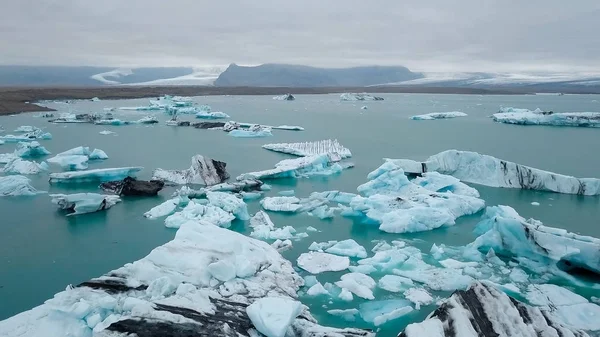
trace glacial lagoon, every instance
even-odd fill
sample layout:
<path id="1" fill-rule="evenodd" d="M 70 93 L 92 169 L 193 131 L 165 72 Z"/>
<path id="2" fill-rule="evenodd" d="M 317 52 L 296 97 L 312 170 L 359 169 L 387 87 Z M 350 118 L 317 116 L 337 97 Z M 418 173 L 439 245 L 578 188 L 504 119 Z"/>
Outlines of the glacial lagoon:
<path id="1" fill-rule="evenodd" d="M 236 121 L 272 125 L 300 125 L 305 131 L 272 130 L 273 136 L 261 138 L 235 138 L 222 131 L 169 126 L 164 123 L 171 117 L 160 111 L 113 111 L 115 117 L 124 120 L 137 120 L 149 114 L 156 116 L 160 123 L 152 125 L 131 125 L 53 124 L 33 113 L 0 117 L 0 123 L 7 134 L 22 125 L 33 125 L 53 134 L 52 140 L 39 140 L 53 155 L 81 145 L 104 150 L 110 156 L 107 160 L 90 162 L 89 168 L 143 166 L 138 178 L 150 179 L 154 168 L 183 169 L 190 166 L 190 158 L 197 154 L 225 162 L 232 179 L 243 173 L 268 169 L 281 160 L 294 157 L 261 149 L 262 144 L 336 139 L 353 153 L 350 160 L 355 166 L 336 175 L 295 179 L 279 179 L 267 181 L 273 187 L 265 196 L 278 196 L 280 191 L 294 190 L 297 197 L 307 197 L 313 192 L 336 190 L 355 193 L 357 186 L 367 182 L 367 174 L 383 164 L 383 158 L 403 158 L 422 160 L 447 149 L 475 151 L 536 168 L 577 177 L 600 177 L 599 128 L 589 128 L 511 125 L 494 122 L 489 116 L 505 106 L 559 112 L 600 112 L 600 95 L 536 95 L 504 96 L 400 94 L 381 94 L 385 101 L 340 102 L 339 95 L 296 95 L 296 101 L 278 101 L 269 96 L 218 96 L 194 97 L 193 102 L 210 105 L 214 111 L 222 111 Z M 40 304 L 70 284 L 77 284 L 144 257 L 153 249 L 173 239 L 176 230 L 164 227 L 164 218 L 151 220 L 143 217 L 144 212 L 170 198 L 176 187 L 165 187 L 157 197 L 143 198 L 124 197 L 122 202 L 103 212 L 67 217 L 52 204 L 48 195 L 0 198 L 3 233 L 0 238 L 0 320 L 4 319 Z M 352 239 L 365 247 L 370 257 L 377 240 L 402 240 L 428 254 L 432 245 L 462 246 L 471 242 L 477 237 L 472 231 L 484 212 L 458 218 L 454 226 L 410 234 L 390 234 L 357 219 L 337 215 L 332 219 L 324 220 L 305 214 L 268 213 L 277 227 L 292 226 L 299 232 L 306 232 L 308 237 L 293 242 L 293 248 L 282 253 L 295 267 L 298 256 L 307 252 L 311 242 Z M 513 207 L 522 217 L 538 219 L 548 226 L 563 228 L 579 234 L 600 237 L 600 197 L 562 194 L 516 189 L 495 188 L 469 184 L 478 190 L 486 206 L 505 205 Z M 356 308 L 368 301 L 357 297 L 351 302 L 332 301 L 325 297 L 310 297 L 302 289 L 299 298 L 323 326 L 375 328 L 362 320 L 350 322 L 329 314 L 327 310 Z M 103 113 L 105 108 L 148 106 L 148 99 L 115 101 L 75 101 L 70 104 L 47 103 L 60 112 L 85 113 Z M 96 184 L 49 184 L 47 173 L 31 177 L 35 189 L 52 193 L 100 192 Z M 396 335 L 409 323 L 420 321 L 437 307 L 434 303 L 380 326 L 380 336 Z M 451 111 L 465 112 L 467 117 L 441 120 L 409 120 L 414 115 Z M 375 287 L 375 300 L 403 299 L 402 293 L 392 293 Z M 337 282 L 346 271 L 317 274 L 320 283 Z M 248 222 L 235 220 L 229 229 L 248 235 L 251 231 Z M 595 293 L 591 288 L 569 285 L 578 293 L 588 298 Z M 259 201 L 246 201 L 251 215 L 261 209 Z M 12 152 L 17 144 L 0 144 L 0 153 Z M 450 292 L 433 292 L 434 297 L 444 298 Z M 378 281 L 384 274 L 373 273 L 371 277 Z M 194 121 L 194 115 L 180 117 Z M 53 171 L 60 172 L 59 167 L 50 165 Z M 300 276 L 310 275 L 298 268 Z M 115 134 L 100 134 L 105 129 Z M 306 231 L 312 226 L 319 231 Z"/>

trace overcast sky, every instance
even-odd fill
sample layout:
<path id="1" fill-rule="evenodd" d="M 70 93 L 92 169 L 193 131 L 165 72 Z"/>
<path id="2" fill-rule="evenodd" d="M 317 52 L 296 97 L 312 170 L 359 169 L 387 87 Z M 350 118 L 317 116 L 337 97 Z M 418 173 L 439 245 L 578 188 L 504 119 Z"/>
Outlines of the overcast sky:
<path id="1" fill-rule="evenodd" d="M 211 1 L 177 0 L 3 0 L 0 12 L 0 64 L 130 66 L 192 66 L 237 64 L 288 63 L 336 67 L 362 65 L 404 65 L 419 71 L 573 71 L 600 70 L 600 0 L 460 0 L 371 0 L 298 0 L 294 1 L 226 0 Z"/>

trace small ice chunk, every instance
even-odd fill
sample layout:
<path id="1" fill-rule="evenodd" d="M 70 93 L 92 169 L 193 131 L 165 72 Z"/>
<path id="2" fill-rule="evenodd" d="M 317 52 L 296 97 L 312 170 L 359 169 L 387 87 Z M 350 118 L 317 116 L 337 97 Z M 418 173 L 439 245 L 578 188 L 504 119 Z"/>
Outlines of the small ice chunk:
<path id="1" fill-rule="evenodd" d="M 531 205 L 536 206 L 540 206 L 540 203 L 538 202 L 531 202 Z"/>
<path id="2" fill-rule="evenodd" d="M 37 141 L 32 141 L 30 142 L 22 142 L 18 143 L 16 148 L 13 154 L 22 158 L 35 157 L 39 157 L 51 154 L 50 152 Z"/>
<path id="3" fill-rule="evenodd" d="M 285 190 L 278 192 L 279 195 L 284 196 L 293 196 L 295 195 L 295 191 L 293 190 Z"/>
<path id="4" fill-rule="evenodd" d="M 311 226 L 310 226 L 306 228 L 307 231 L 314 232 L 318 232 L 318 229 L 315 228 Z"/>
<path id="5" fill-rule="evenodd" d="M 349 302 L 353 300 L 353 296 L 351 292 L 344 288 L 342 288 L 341 291 L 338 296 L 339 299 L 344 301 Z"/>
<path id="6" fill-rule="evenodd" d="M 322 295 L 330 296 L 329 292 L 325 289 L 321 283 L 317 282 L 317 283 L 310 287 L 307 292 L 307 295 L 314 297 Z"/>
<path id="7" fill-rule="evenodd" d="M 98 149 L 95 149 L 90 153 L 89 158 L 91 160 L 99 160 L 108 159 L 108 157 L 106 153 L 102 150 Z"/>
<path id="8" fill-rule="evenodd" d="M 321 243 L 314 242 L 310 245 L 308 249 L 312 251 L 324 251 L 324 250 L 329 248 L 336 244 L 339 241 L 332 240 L 331 241 L 325 242 L 319 242 Z"/>
<path id="9" fill-rule="evenodd" d="M 415 309 L 419 310 L 421 305 L 427 305 L 431 304 L 434 300 L 432 296 L 424 289 L 420 288 L 410 288 L 404 292 L 405 298 L 415 304 Z"/>
<path id="10" fill-rule="evenodd" d="M 333 218 L 335 214 L 334 213 L 335 208 L 330 208 L 326 205 L 321 205 L 310 212 L 310 215 L 316 216 L 320 219 L 324 219 Z"/>
<path id="11" fill-rule="evenodd" d="M 330 310 L 326 311 L 331 315 L 339 317 L 347 321 L 352 322 L 356 321 L 357 316 L 359 316 L 359 310 L 357 309 L 332 309 L 334 310 Z"/>
<path id="12" fill-rule="evenodd" d="M 231 136 L 241 138 L 258 138 L 272 136 L 271 128 L 265 126 L 255 125 L 247 129 L 239 129 L 231 130 L 228 134 Z"/>
<path id="13" fill-rule="evenodd" d="M 359 307 L 360 314 L 363 320 L 376 326 L 379 326 L 391 320 L 398 318 L 411 312 L 413 309 L 410 302 L 405 300 L 383 300 L 379 301 L 369 302 L 362 303 Z"/>
<path id="14" fill-rule="evenodd" d="M 260 203 L 264 209 L 272 211 L 281 212 L 294 212 L 298 211 L 301 207 L 300 203 L 299 205 L 300 200 L 296 197 L 292 197 L 285 196 L 281 197 L 267 197 L 260 201 Z"/>
<path id="15" fill-rule="evenodd" d="M 275 228 L 275 226 L 266 212 L 262 211 L 258 211 L 250 220 L 250 225 L 253 229 L 250 235 L 252 237 L 261 239 L 266 240 L 287 240 L 291 239 L 295 237 L 296 231 L 293 227 L 289 226 L 281 228 Z"/>
<path id="16" fill-rule="evenodd" d="M 297 260 L 298 267 L 299 267 L 313 274 L 318 274 L 323 272 L 332 271 L 340 271 L 344 270 L 348 268 L 350 262 L 348 257 L 338 256 L 326 253 L 316 252 L 311 252 L 307 253 L 304 253 L 299 256 Z"/>
<path id="17" fill-rule="evenodd" d="M 318 283 L 317 277 L 313 275 L 308 275 L 304 277 L 304 286 L 309 288 Z"/>
<path id="18" fill-rule="evenodd" d="M 377 269 L 371 265 L 360 265 L 356 266 L 350 266 L 348 269 L 352 272 L 360 273 L 365 274 L 369 274 L 377 271 Z"/>
<path id="19" fill-rule="evenodd" d="M 453 111 L 449 112 L 437 112 L 420 115 L 416 115 L 409 118 L 415 120 L 425 120 L 446 119 L 460 117 L 466 117 L 467 115 L 468 114 L 462 112 L 456 111 Z"/>
<path id="20" fill-rule="evenodd" d="M 44 171 L 48 171 L 49 168 L 47 164 L 44 162 L 38 164 L 38 163 L 31 161 L 24 160 L 18 157 L 14 157 L 11 161 L 7 162 L 4 168 L 0 169 L 0 172 L 11 174 L 30 175 L 34 175 Z"/>
<path id="21" fill-rule="evenodd" d="M 276 241 L 271 244 L 271 246 L 281 253 L 282 252 L 288 250 L 292 248 L 292 243 L 289 239 L 287 240 L 281 240 L 277 239 Z"/>
<path id="22" fill-rule="evenodd" d="M 175 197 L 177 198 L 170 199 L 154 207 L 144 214 L 144 217 L 151 219 L 155 219 L 161 217 L 167 216 L 173 214 L 180 202 L 180 197 Z"/>
<path id="23" fill-rule="evenodd" d="M 406 290 L 414 285 L 413 281 L 411 279 L 395 275 L 384 275 L 378 282 L 378 287 L 385 290 L 392 292 L 400 292 Z"/>
<path id="24" fill-rule="evenodd" d="M 439 261 L 439 262 L 443 267 L 447 268 L 451 268 L 460 269 L 468 267 L 477 267 L 479 263 L 475 262 L 462 262 L 450 258 L 443 260 Z"/>
<path id="25" fill-rule="evenodd" d="M 84 170 L 88 168 L 88 160 L 89 160 L 88 156 L 82 155 L 58 155 L 47 160 L 50 163 L 59 165 L 63 169 L 72 171 L 75 170 Z"/>
<path id="26" fill-rule="evenodd" d="M 9 176 L 0 177 L 0 196 L 31 196 L 35 195 L 39 193 L 34 187 L 30 185 L 31 180 L 25 176 L 19 175 L 11 175 Z"/>
<path id="27" fill-rule="evenodd" d="M 207 192 L 206 194 L 210 204 L 233 214 L 237 218 L 241 220 L 246 220 L 250 219 L 248 212 L 246 203 L 241 199 L 231 194 L 223 192 Z"/>
<path id="28" fill-rule="evenodd" d="M 337 153 L 342 158 L 348 158 L 352 156 L 350 150 L 341 145 L 337 140 L 327 139 L 329 140 L 324 140 L 312 142 L 288 143 L 282 143 L 266 144 L 261 147 L 268 150 L 290 154 L 303 157 L 329 153 Z"/>
<path id="29" fill-rule="evenodd" d="M 190 168 L 183 170 L 174 170 L 156 169 L 153 173 L 153 180 L 161 180 L 167 184 L 176 185 L 194 184 L 209 185 L 215 185 L 223 182 L 229 178 L 229 175 L 226 170 L 226 163 L 205 157 L 201 155 L 196 155 L 192 157 Z"/>
<path id="30" fill-rule="evenodd" d="M 332 246 L 324 250 L 327 253 L 344 256 L 359 258 L 366 258 L 367 254 L 366 249 L 360 245 L 353 239 L 347 239 L 349 240 L 344 240 L 336 243 Z"/>
<path id="31" fill-rule="evenodd" d="M 115 132 L 107 130 L 103 130 L 103 131 L 98 132 L 103 135 L 106 135 L 115 134 Z"/>
<path id="32" fill-rule="evenodd" d="M 335 283 L 338 287 L 346 289 L 356 295 L 362 298 L 367 299 L 374 299 L 373 292 L 371 291 L 375 288 L 376 282 L 372 278 L 366 275 L 359 273 L 349 273 L 342 276 L 340 281 Z"/>
<path id="33" fill-rule="evenodd" d="M 289 298 L 273 297 L 264 297 L 255 301 L 246 308 L 246 312 L 252 323 L 256 329 L 267 337 L 285 337 L 287 331 L 289 327 L 296 318 L 302 311 L 302 304 Z"/>
<path id="34" fill-rule="evenodd" d="M 243 200 L 254 200 L 259 199 L 262 197 L 262 193 L 260 192 L 245 192 L 243 191 L 239 193 L 241 195 Z"/>

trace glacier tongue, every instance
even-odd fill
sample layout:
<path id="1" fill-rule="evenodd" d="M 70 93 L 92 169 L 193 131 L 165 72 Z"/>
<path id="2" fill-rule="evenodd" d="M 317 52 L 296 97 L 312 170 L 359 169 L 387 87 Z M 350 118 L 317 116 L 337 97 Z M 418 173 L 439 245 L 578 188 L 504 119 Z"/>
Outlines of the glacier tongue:
<path id="1" fill-rule="evenodd" d="M 309 156 L 330 153 L 337 153 L 342 159 L 351 157 L 351 153 L 350 150 L 341 145 L 337 140 L 327 139 L 329 140 L 324 140 L 312 142 L 286 143 L 282 143 L 266 144 L 261 147 L 268 150 L 290 154 L 298 156 Z"/>
<path id="2" fill-rule="evenodd" d="M 467 151 L 448 150 L 432 156 L 424 163 L 403 159 L 389 159 L 389 161 L 403 168 L 407 173 L 418 174 L 431 171 L 436 171 L 440 173 L 454 176 L 462 181 L 494 187 L 521 188 L 570 194 L 589 195 L 600 195 L 600 179 L 594 178 L 577 178 L 529 167 L 490 156 Z"/>
<path id="3" fill-rule="evenodd" d="M 221 183 L 228 179 L 229 175 L 226 170 L 226 163 L 212 159 L 204 157 L 201 155 L 196 155 L 192 157 L 192 164 L 189 169 L 181 170 L 170 170 L 158 169 L 154 170 L 152 180 L 159 180 L 165 182 L 165 184 L 177 185 L 192 184 L 213 185 Z"/>

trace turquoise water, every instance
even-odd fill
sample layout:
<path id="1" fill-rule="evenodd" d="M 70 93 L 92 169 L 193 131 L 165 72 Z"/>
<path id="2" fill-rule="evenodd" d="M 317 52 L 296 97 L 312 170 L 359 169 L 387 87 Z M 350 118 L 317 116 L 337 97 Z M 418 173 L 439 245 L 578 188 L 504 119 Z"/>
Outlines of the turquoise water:
<path id="1" fill-rule="evenodd" d="M 153 126 L 133 126 L 55 125 L 29 114 L 0 118 L 5 134 L 21 125 L 34 125 L 52 133 L 54 139 L 40 142 L 51 152 L 56 153 L 81 145 L 103 149 L 111 157 L 103 162 L 90 164 L 90 168 L 128 166 L 144 166 L 140 178 L 150 178 L 153 168 L 177 169 L 189 167 L 192 155 L 200 154 L 227 162 L 227 168 L 233 177 L 245 172 L 270 168 L 277 162 L 290 156 L 260 149 L 264 143 L 306 141 L 335 138 L 352 151 L 355 167 L 336 177 L 270 181 L 274 188 L 267 195 L 277 195 L 277 191 L 294 189 L 297 196 L 304 197 L 314 191 L 337 190 L 356 192 L 356 187 L 366 181 L 366 175 L 382 163 L 382 158 L 409 158 L 418 160 L 447 149 L 471 150 L 542 169 L 582 177 L 600 177 L 598 149 L 600 129 L 519 126 L 494 123 L 488 116 L 502 106 L 550 110 L 557 112 L 582 111 L 600 111 L 600 97 L 587 95 L 543 96 L 505 96 L 384 94 L 382 102 L 339 102 L 338 95 L 299 95 L 294 102 L 274 101 L 268 96 L 216 96 L 195 98 L 195 102 L 212 105 L 214 111 L 224 111 L 237 121 L 281 125 L 302 125 L 307 130 L 300 132 L 273 130 L 274 137 L 258 139 L 237 139 L 219 131 L 169 127 L 161 123 L 169 117 L 158 113 L 161 124 Z M 175 231 L 164 227 L 162 220 L 147 220 L 141 215 L 152 207 L 169 198 L 174 189 L 167 188 L 154 198 L 129 198 L 105 212 L 67 218 L 52 205 L 47 195 L 0 199 L 0 320 L 39 304 L 70 284 L 76 284 L 145 256 L 149 251 L 173 238 Z M 432 244 L 462 245 L 473 241 L 472 229 L 481 214 L 458 219 L 456 226 L 412 235 L 388 234 L 341 216 L 325 221 L 306 215 L 270 214 L 277 226 L 292 225 L 301 233 L 310 225 L 321 231 L 309 233 L 309 237 L 294 243 L 294 248 L 282 254 L 294 263 L 313 241 L 354 239 L 370 251 L 374 244 L 371 240 L 422 239 L 413 244 L 427 252 Z M 549 225 L 600 238 L 600 198 L 473 186 L 477 188 L 488 205 L 502 204 L 512 206 L 524 217 L 534 217 Z M 79 101 L 70 105 L 50 104 L 61 111 L 100 112 L 106 107 L 147 105 L 147 99 L 120 101 Z M 316 299 L 301 298 L 321 323 L 342 326 L 351 324 L 328 315 L 325 310 L 344 306 Z M 53 193 L 69 193 L 98 190 L 96 185 L 49 185 L 45 175 L 31 177 L 36 188 Z M 438 111 L 464 111 L 469 117 L 435 121 L 411 121 L 408 116 Z M 419 312 L 385 325 L 381 335 L 395 334 L 409 321 L 423 319 L 434 307 L 426 307 Z M 117 112 L 118 118 L 135 120 L 147 114 L 141 112 Z M 337 281 L 343 272 L 317 276 L 321 283 Z M 249 233 L 246 222 L 234 222 L 233 230 Z M 14 144 L 0 145 L 0 153 L 13 152 Z M 400 296 L 376 290 L 377 298 Z M 259 209 L 259 202 L 249 202 L 251 213 Z M 100 130 L 114 130 L 118 135 L 99 135 Z M 540 202 L 541 206 L 531 206 L 532 201 Z M 356 306 L 359 300 L 345 306 Z M 360 110 L 366 104 L 369 110 Z"/>

